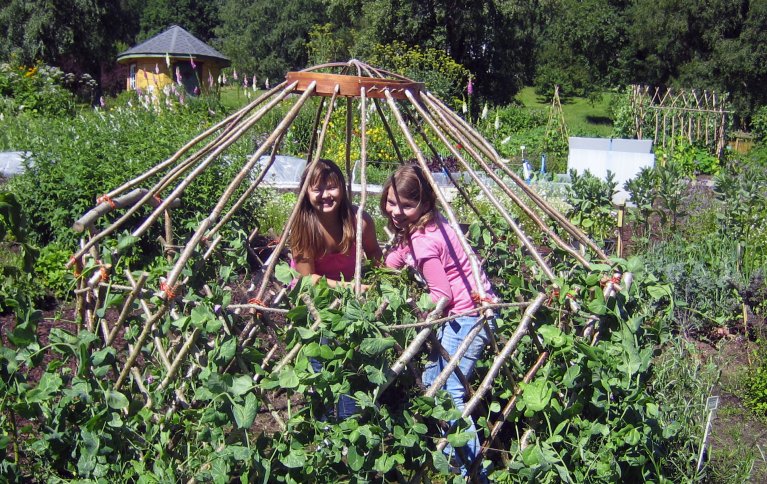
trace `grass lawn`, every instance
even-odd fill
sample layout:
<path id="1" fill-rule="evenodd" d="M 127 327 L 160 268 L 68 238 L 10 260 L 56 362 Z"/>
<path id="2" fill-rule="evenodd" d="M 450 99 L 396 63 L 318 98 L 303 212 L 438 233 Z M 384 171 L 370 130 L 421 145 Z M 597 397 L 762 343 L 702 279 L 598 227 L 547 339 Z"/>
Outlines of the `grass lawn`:
<path id="1" fill-rule="evenodd" d="M 612 121 L 609 108 L 615 94 L 606 91 L 599 102 L 592 104 L 587 98 L 571 98 L 561 101 L 566 125 L 570 135 L 608 137 L 612 134 Z M 533 87 L 526 87 L 515 96 L 516 100 L 520 102 L 526 107 L 548 110 L 552 103 L 552 98 L 542 98 L 536 95 Z"/>
<path id="2" fill-rule="evenodd" d="M 610 137 L 612 132 L 612 121 L 609 108 L 615 94 L 606 91 L 599 102 L 592 104 L 587 98 L 572 98 L 561 101 L 569 136 L 577 136 Z M 221 101 L 223 105 L 232 110 L 238 109 L 254 99 L 264 91 L 260 90 L 254 94 L 250 89 L 251 98 L 246 97 L 246 90 L 239 86 L 226 86 L 221 89 Z M 526 87 L 514 97 L 526 107 L 547 110 L 551 107 L 551 99 L 541 98 L 535 94 L 533 87 Z"/>

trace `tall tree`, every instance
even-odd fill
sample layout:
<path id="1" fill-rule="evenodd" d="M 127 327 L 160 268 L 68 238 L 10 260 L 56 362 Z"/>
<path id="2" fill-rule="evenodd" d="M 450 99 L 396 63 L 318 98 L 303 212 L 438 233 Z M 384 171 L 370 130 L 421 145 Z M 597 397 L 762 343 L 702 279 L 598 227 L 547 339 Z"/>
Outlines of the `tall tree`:
<path id="1" fill-rule="evenodd" d="M 282 79 L 288 70 L 305 67 L 308 59 L 306 46 L 312 26 L 326 22 L 325 9 L 321 0 L 293 0 L 289 2 L 276 2 L 272 0 L 226 0 L 221 9 L 220 25 L 214 30 L 219 38 L 222 51 L 232 59 L 234 67 L 256 72 L 260 78 Z"/>
<path id="2" fill-rule="evenodd" d="M 178 25 L 205 42 L 212 40 L 215 36 L 214 32 L 219 22 L 219 10 L 223 3 L 221 0 L 142 0 L 144 5 L 141 11 L 141 28 L 137 40 L 145 40 L 155 35 L 173 25 Z"/>
<path id="3" fill-rule="evenodd" d="M 130 40 L 130 29 L 135 18 L 124 1 L 96 0 L 58 0 L 54 2 L 43 0 L 9 0 L 0 9 L 0 58 L 6 59 L 13 55 L 22 63 L 31 64 L 38 60 L 80 73 L 87 72 L 97 77 L 101 63 L 113 61 L 117 42 Z"/>

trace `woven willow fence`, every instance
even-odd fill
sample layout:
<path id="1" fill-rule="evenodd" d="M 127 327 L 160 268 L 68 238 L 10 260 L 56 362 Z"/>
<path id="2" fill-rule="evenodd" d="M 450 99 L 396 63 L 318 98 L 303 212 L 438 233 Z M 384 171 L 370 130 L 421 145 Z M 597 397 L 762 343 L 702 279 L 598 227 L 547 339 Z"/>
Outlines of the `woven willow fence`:
<path id="1" fill-rule="evenodd" d="M 496 303 L 482 302 L 484 320 L 471 331 L 467 343 L 484 328 L 484 323 L 500 307 L 518 305 L 525 308 L 511 337 L 491 340 L 490 366 L 476 387 L 469 386 L 464 416 L 471 415 L 499 378 L 508 382 L 515 390 L 493 422 L 488 422 L 482 454 L 490 448 L 520 395 L 520 386 L 507 367 L 525 336 L 530 335 L 538 355 L 524 373 L 523 382 L 530 382 L 550 355 L 534 332 L 535 315 L 559 289 L 557 282 L 564 274 L 555 274 L 515 216 L 507 208 L 509 200 L 576 266 L 590 269 L 592 258 L 601 263 L 608 261 L 604 251 L 538 195 L 500 157 L 488 141 L 419 83 L 354 60 L 347 63 L 333 63 L 287 74 L 287 79 L 232 115 L 210 128 L 151 170 L 102 196 L 95 207 L 75 223 L 75 229 L 87 235 L 69 263 L 76 271 L 91 270 L 78 280 L 77 310 L 83 322 L 82 328 L 100 335 L 104 347 L 116 344 L 122 334 L 128 342 L 114 347 L 118 361 L 112 388 L 144 396 L 144 406 L 164 416 L 194 402 L 187 385 L 201 371 L 201 358 L 208 342 L 199 328 L 182 329 L 166 321 L 176 321 L 194 309 L 183 272 L 195 257 L 210 258 L 224 243 L 221 231 L 265 179 L 293 122 L 311 97 L 319 97 L 307 161 L 313 164 L 322 156 L 334 109 L 346 109 L 346 170 L 350 180 L 351 146 L 355 131 L 359 133 L 361 194 L 357 204 L 363 211 L 367 202 L 367 118 L 378 115 L 402 164 L 406 161 L 403 153 L 410 152 L 427 174 L 427 160 L 445 153 L 453 156 L 512 231 L 547 282 L 531 300 Z M 272 110 L 287 105 L 286 113 L 232 180 L 222 180 L 226 185 L 219 199 L 188 239 L 175 244 L 172 215 L 191 183 Z M 226 309 L 241 314 L 245 323 L 235 327 L 224 326 L 221 330 L 236 336 L 238 356 L 254 342 L 271 315 L 285 312 L 287 288 L 275 281 L 274 272 L 287 238 L 284 231 L 271 255 L 263 264 L 259 285 L 247 301 L 234 301 Z M 137 243 L 160 244 L 173 266 L 155 287 L 148 287 L 149 273 L 126 269 L 127 286 L 111 282 L 113 266 L 102 262 L 99 255 L 109 243 L 114 258 Z M 415 325 L 419 331 L 394 361 L 378 394 L 398 379 L 440 324 L 457 316 L 442 317 L 443 300 L 429 316 Z M 440 206 L 471 259 L 472 275 L 481 291 L 480 262 L 460 228 L 456 214 L 433 178 L 429 176 Z M 265 356 L 259 367 L 273 373 L 290 364 L 301 350 L 300 342 L 280 353 L 277 345 L 263 349 Z M 632 274 L 608 273 L 602 290 L 605 301 L 632 283 Z M 439 377 L 424 393 L 434 397 L 469 346 L 462 344 Z M 593 316 L 579 329 L 593 344 L 600 338 L 599 317 Z M 362 248 L 358 217 L 355 292 L 361 299 Z M 111 314 L 102 310 L 106 299 L 115 293 L 123 293 L 121 310 Z M 314 331 L 322 325 L 320 309 L 304 294 Z M 248 370 L 237 355 L 221 365 L 221 371 L 237 367 L 243 372 Z M 174 397 L 163 401 L 152 401 L 157 389 L 175 388 Z M 129 228 L 128 243 L 114 244 L 119 232 Z M 286 428 L 278 412 L 271 411 L 277 426 Z M 580 309 L 576 300 L 566 299 L 573 314 Z M 298 202 L 306 196 L 307 186 L 299 187 Z M 265 154 L 269 160 L 259 173 L 259 161 Z M 148 213 L 136 227 L 136 213 Z M 106 214 L 113 222 L 97 224 Z M 436 444 L 442 450 L 448 443 L 444 438 Z M 459 196 L 469 196 L 458 182 Z M 353 123 L 355 112 L 359 113 L 359 127 Z M 207 285 L 199 296 L 211 295 Z M 288 220 L 297 215 L 297 202 Z M 470 197 L 465 201 L 476 210 Z M 493 180 L 494 189 L 484 181 Z M 407 144 L 399 147 L 398 138 Z"/>
<path id="2" fill-rule="evenodd" d="M 714 154 L 721 158 L 727 142 L 727 132 L 732 112 L 727 109 L 727 95 L 705 90 L 667 88 L 663 90 L 657 87 L 653 90 L 649 86 L 633 85 L 631 89 L 631 102 L 635 116 L 635 130 L 637 139 L 653 137 L 654 145 L 673 148 L 677 138 L 683 138 L 692 143 L 702 143 Z"/>

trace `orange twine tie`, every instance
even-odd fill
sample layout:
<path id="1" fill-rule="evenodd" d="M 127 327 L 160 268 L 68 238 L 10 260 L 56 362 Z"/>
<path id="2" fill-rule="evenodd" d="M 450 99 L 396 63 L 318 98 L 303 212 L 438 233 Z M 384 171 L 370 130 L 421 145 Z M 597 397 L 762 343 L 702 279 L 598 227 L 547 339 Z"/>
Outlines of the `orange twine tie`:
<path id="1" fill-rule="evenodd" d="M 554 300 L 559 298 L 560 293 L 560 289 L 556 288 L 551 291 L 551 292 L 545 305 L 550 306 Z"/>
<path id="2" fill-rule="evenodd" d="M 495 303 L 495 300 L 489 297 L 485 296 L 486 297 L 481 297 L 478 293 L 474 292 L 472 293 L 471 294 L 471 298 L 475 305 L 479 305 L 484 302 L 484 303 L 493 304 Z"/>
<path id="3" fill-rule="evenodd" d="M 72 262 L 74 275 L 76 277 L 80 277 L 81 273 L 82 264 L 74 256 L 69 257 L 71 262 Z"/>
<path id="4" fill-rule="evenodd" d="M 174 291 L 175 291 L 175 287 L 172 287 L 165 282 L 161 282 L 160 285 L 160 289 L 165 293 L 167 301 L 168 300 L 170 300 L 175 299 L 176 295 Z"/>
<path id="5" fill-rule="evenodd" d="M 107 195 L 105 194 L 100 197 L 97 198 L 97 202 L 100 203 L 108 203 L 112 209 L 116 209 L 116 205 L 115 202 Z"/>

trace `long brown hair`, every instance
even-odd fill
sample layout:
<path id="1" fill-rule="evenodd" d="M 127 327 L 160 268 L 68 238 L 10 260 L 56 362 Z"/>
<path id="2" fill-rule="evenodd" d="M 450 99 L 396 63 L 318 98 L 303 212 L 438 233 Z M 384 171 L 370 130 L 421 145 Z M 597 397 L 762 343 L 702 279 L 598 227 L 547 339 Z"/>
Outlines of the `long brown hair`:
<path id="1" fill-rule="evenodd" d="M 431 186 L 426 179 L 420 166 L 410 164 L 401 166 L 388 178 L 383 187 L 380 202 L 380 212 L 388 217 L 388 227 L 399 236 L 407 235 L 424 227 L 436 218 L 436 196 Z M 427 208 L 421 217 L 407 229 L 407 234 L 405 228 L 399 229 L 395 227 L 386 210 L 388 195 L 390 190 L 393 190 L 396 196 L 419 202 L 419 205 Z"/>
<path id="2" fill-rule="evenodd" d="M 340 207 L 338 212 L 339 222 L 342 226 L 342 238 L 339 249 L 342 254 L 348 252 L 355 242 L 355 220 L 353 208 L 346 191 L 345 179 L 339 167 L 331 161 L 326 159 L 319 159 L 315 167 L 310 174 L 311 163 L 307 166 L 302 174 L 299 186 L 303 187 L 306 182 L 308 189 L 322 183 L 335 183 L 341 191 Z M 301 202 L 297 216 L 290 229 L 289 241 L 294 257 L 307 258 L 317 258 L 327 254 L 327 246 L 322 235 L 321 224 L 314 208 L 310 202 L 308 194 L 306 194 Z"/>

